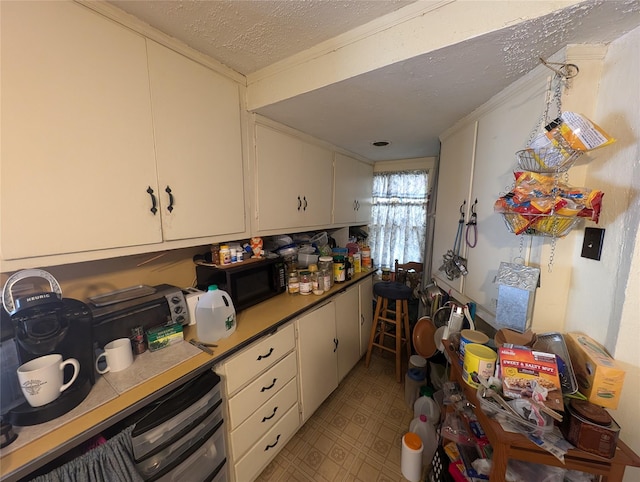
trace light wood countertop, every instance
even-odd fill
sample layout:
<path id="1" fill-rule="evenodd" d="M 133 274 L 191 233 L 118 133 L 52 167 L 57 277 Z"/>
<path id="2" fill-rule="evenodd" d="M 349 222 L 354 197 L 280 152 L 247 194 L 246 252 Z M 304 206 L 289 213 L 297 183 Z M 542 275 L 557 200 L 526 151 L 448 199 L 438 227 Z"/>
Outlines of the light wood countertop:
<path id="1" fill-rule="evenodd" d="M 238 313 L 236 330 L 230 337 L 218 341 L 213 355 L 201 352 L 122 393 L 109 394 L 107 401 L 75 418 L 62 424 L 40 437 L 14 450 L 10 450 L 10 445 L 0 451 L 0 480 L 9 482 L 23 477 L 122 419 L 203 371 L 211 368 L 236 352 L 315 306 L 322 304 L 330 298 L 374 273 L 370 271 L 356 274 L 352 280 L 335 285 L 332 289 L 320 296 L 311 294 L 306 296 L 284 293 Z M 105 387 L 100 378 L 87 398 L 77 409 L 81 409 L 97 388 L 107 391 L 111 388 Z M 187 326 L 184 333 L 185 342 L 197 336 L 195 326 Z M 163 349 L 149 354 L 161 360 Z"/>

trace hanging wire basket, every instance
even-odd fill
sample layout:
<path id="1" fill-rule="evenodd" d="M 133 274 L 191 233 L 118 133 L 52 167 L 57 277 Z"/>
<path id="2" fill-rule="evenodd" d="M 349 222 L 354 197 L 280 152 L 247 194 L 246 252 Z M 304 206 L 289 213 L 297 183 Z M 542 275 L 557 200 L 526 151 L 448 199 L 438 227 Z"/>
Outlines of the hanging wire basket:
<path id="1" fill-rule="evenodd" d="M 506 225 L 510 232 L 517 235 L 525 234 L 535 236 L 544 236 L 558 238 L 565 237 L 579 222 L 581 218 L 575 217 L 563 216 L 555 214 L 524 215 L 517 213 L 502 213 L 503 218 Z"/>
<path id="2" fill-rule="evenodd" d="M 580 151 L 570 149 L 553 147 L 545 148 L 527 148 L 516 152 L 520 169 L 533 172 L 551 174 L 565 172 L 572 167 L 575 162 L 583 153 Z"/>

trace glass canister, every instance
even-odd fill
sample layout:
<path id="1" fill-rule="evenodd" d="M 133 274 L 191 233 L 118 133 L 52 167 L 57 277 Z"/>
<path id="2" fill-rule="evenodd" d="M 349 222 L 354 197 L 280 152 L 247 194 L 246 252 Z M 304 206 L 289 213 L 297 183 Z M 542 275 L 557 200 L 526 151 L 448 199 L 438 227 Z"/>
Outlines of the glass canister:
<path id="1" fill-rule="evenodd" d="M 343 283 L 346 279 L 346 264 L 345 257 L 341 255 L 336 255 L 333 259 L 334 282 L 339 283 Z"/>
<path id="2" fill-rule="evenodd" d="M 312 288 L 311 273 L 308 271 L 301 271 L 299 275 L 299 291 L 301 295 L 308 295 L 312 292 Z"/>
<path id="3" fill-rule="evenodd" d="M 319 271 L 325 271 L 328 273 L 330 281 L 328 285 L 325 283 L 325 291 L 329 290 L 333 285 L 334 281 L 333 274 L 333 258 L 330 256 L 321 256 L 318 261 L 318 267 Z"/>
<path id="4" fill-rule="evenodd" d="M 324 292 L 329 291 L 333 283 L 333 273 L 326 269 L 322 269 L 319 273 L 319 288 L 323 289 Z"/>

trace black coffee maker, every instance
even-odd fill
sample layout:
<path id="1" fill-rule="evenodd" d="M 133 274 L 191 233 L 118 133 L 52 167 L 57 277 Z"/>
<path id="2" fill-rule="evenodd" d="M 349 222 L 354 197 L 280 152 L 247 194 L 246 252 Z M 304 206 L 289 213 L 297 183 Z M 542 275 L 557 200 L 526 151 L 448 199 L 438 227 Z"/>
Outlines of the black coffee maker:
<path id="1" fill-rule="evenodd" d="M 18 362 L 22 364 L 35 358 L 54 353 L 62 355 L 63 359 L 74 358 L 78 360 L 80 367 L 78 376 L 74 383 L 55 400 L 41 407 L 32 407 L 25 401 L 2 414 L 3 419 L 16 426 L 28 426 L 46 422 L 62 415 L 79 405 L 86 397 L 95 381 L 95 358 L 92 345 L 92 316 L 89 307 L 79 300 L 63 298 L 59 284 L 52 275 L 45 271 L 33 269 L 20 271 L 8 278 L 3 291 L 3 305 L 9 315 Z M 49 284 L 52 291 L 23 294 L 14 300 L 12 288 L 18 281 L 33 277 L 44 278 Z M 11 373 L 3 371 L 2 376 L 17 377 L 14 366 Z M 72 369 L 70 374 L 65 371 L 65 381 L 71 379 Z"/>

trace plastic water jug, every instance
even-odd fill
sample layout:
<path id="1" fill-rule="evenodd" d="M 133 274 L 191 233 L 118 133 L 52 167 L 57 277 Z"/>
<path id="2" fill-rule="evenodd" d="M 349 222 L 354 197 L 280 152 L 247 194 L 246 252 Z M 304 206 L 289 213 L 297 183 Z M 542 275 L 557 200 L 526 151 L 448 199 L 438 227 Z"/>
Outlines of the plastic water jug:
<path id="1" fill-rule="evenodd" d="M 409 427 L 409 431 L 417 434 L 422 441 L 423 447 L 422 462 L 425 466 L 431 463 L 438 446 L 438 438 L 435 427 L 430 423 L 425 415 L 421 415 L 418 417 L 413 419 Z"/>
<path id="2" fill-rule="evenodd" d="M 440 417 L 440 408 L 437 402 L 432 397 L 425 394 L 424 386 L 414 404 L 414 417 L 418 417 L 421 415 L 426 415 L 429 422 L 434 425 L 438 424 Z"/>
<path id="3" fill-rule="evenodd" d="M 208 291 L 200 297 L 197 303 L 195 312 L 197 333 L 198 339 L 203 342 L 214 342 L 231 335 L 236 330 L 236 313 L 230 295 L 224 291 L 218 289 L 217 285 L 212 285 L 208 287 Z"/>

